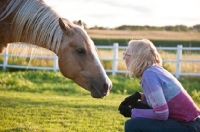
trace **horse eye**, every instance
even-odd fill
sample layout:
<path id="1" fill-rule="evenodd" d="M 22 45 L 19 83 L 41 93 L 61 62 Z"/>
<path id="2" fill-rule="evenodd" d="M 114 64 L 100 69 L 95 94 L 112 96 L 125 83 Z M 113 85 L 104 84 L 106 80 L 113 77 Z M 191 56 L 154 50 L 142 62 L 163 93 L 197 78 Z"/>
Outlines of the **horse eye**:
<path id="1" fill-rule="evenodd" d="M 83 49 L 77 49 L 77 52 L 80 54 L 85 54 L 85 50 Z"/>

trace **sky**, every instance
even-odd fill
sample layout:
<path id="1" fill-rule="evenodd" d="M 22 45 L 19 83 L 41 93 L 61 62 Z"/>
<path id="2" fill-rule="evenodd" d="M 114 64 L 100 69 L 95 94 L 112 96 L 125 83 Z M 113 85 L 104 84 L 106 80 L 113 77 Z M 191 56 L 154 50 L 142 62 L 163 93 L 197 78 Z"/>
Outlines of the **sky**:
<path id="1" fill-rule="evenodd" d="M 109 28 L 114 28 L 123 25 L 138 25 L 142 26 L 146 25 L 153 26 L 167 26 L 184 25 L 190 27 L 200 23 L 200 0 L 43 0 L 63 17 L 68 19 L 70 22 L 81 20 L 87 25 L 87 28 L 93 27 L 95 26 Z"/>

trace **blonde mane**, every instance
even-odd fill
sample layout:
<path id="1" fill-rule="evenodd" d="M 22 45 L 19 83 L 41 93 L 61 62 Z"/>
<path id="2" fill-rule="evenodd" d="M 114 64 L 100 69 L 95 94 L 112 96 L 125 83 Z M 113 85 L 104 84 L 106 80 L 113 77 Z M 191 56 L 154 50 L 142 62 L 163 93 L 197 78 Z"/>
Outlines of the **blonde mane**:
<path id="1" fill-rule="evenodd" d="M 7 6 L 5 11 L 0 15 L 0 21 L 4 19 L 10 15 L 11 13 L 15 14 L 12 22 L 13 26 L 12 27 L 12 31 L 14 35 L 13 40 L 14 42 L 18 42 L 22 41 L 27 43 L 32 44 L 39 46 L 44 47 L 57 53 L 60 46 L 61 41 L 63 32 L 60 28 L 58 20 L 59 16 L 59 15 L 52 10 L 51 7 L 47 6 L 43 1 L 39 0 L 25 0 L 20 2 L 17 0 L 12 0 Z M 67 20 L 65 20 L 65 24 L 66 22 L 70 27 L 74 25 Z"/>

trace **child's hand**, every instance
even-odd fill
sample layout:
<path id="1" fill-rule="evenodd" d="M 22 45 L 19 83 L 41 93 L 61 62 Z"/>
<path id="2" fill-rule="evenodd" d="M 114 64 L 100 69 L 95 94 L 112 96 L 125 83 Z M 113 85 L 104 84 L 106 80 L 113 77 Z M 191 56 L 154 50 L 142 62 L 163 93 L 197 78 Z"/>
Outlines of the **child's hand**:
<path id="1" fill-rule="evenodd" d="M 126 98 L 125 99 L 125 100 L 121 102 L 120 107 L 121 105 L 125 106 L 129 106 L 134 104 L 139 100 L 137 99 L 141 99 L 141 96 L 139 92 L 135 92 L 134 94 Z M 119 110 L 119 109 L 118 108 L 118 110 Z"/>
<path id="2" fill-rule="evenodd" d="M 132 108 L 128 106 L 123 106 L 122 104 L 119 108 L 120 114 L 121 114 L 125 117 L 131 117 L 131 112 Z"/>

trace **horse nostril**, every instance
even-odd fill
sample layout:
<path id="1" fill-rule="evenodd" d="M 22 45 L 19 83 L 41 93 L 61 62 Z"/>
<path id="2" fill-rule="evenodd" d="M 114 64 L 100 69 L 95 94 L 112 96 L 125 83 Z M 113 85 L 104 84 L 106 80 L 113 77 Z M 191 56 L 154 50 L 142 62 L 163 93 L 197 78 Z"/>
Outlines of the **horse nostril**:
<path id="1" fill-rule="evenodd" d="M 103 88 L 103 94 L 106 95 L 108 90 L 108 83 L 104 83 Z"/>

